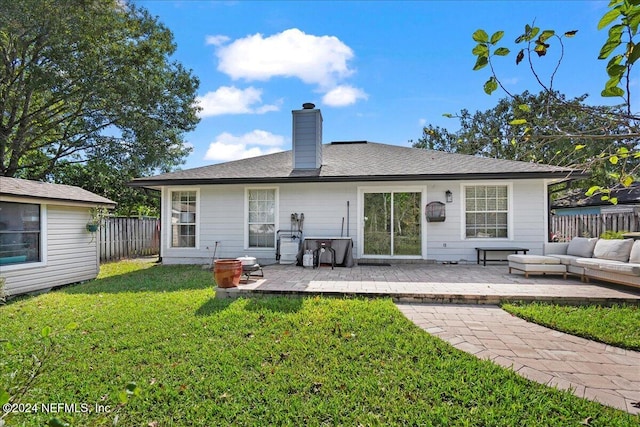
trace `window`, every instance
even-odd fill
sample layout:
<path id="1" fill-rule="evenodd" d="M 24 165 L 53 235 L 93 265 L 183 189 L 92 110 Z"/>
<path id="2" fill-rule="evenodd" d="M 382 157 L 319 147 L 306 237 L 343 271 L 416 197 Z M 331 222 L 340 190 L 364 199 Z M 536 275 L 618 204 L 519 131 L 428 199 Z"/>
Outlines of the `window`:
<path id="1" fill-rule="evenodd" d="M 276 189 L 247 189 L 248 205 L 248 247 L 253 248 L 275 248 L 276 197 Z"/>
<path id="2" fill-rule="evenodd" d="M 495 185 L 491 186 L 483 185 L 465 187 L 465 206 L 466 238 L 508 238 L 508 187 L 504 185 Z"/>
<path id="3" fill-rule="evenodd" d="M 40 205 L 8 202 L 0 202 L 0 265 L 29 263 L 41 261 L 41 222 Z"/>
<path id="4" fill-rule="evenodd" d="M 197 195 L 196 191 L 177 191 L 171 193 L 171 247 L 196 247 L 196 209 Z"/>

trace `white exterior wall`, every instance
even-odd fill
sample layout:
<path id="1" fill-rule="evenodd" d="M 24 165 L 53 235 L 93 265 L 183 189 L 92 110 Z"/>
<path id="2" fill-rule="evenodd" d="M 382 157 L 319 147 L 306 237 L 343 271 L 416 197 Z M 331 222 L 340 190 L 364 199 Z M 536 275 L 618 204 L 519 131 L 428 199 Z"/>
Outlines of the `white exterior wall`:
<path id="1" fill-rule="evenodd" d="M 49 289 L 53 287 L 94 279 L 99 274 L 99 259 L 97 242 L 86 229 L 86 225 L 89 219 L 89 207 L 83 206 L 65 206 L 41 204 L 41 262 L 0 266 L 0 277 L 6 278 L 5 289 L 8 295 L 14 295 L 30 292 Z M 31 200 L 23 200 L 24 203 L 38 203 Z M 20 201 L 7 199 L 6 201 Z"/>
<path id="2" fill-rule="evenodd" d="M 542 254 L 542 247 L 547 235 L 547 181 L 539 179 L 534 180 L 452 181 L 331 183 L 276 184 L 272 185 L 215 185 L 198 187 L 171 187 L 163 189 L 162 258 L 166 264 L 181 263 L 207 264 L 211 262 L 216 241 L 220 242 L 216 251 L 216 258 L 234 258 L 245 255 L 256 257 L 262 264 L 275 263 L 275 249 L 246 249 L 246 188 L 277 188 L 277 230 L 290 230 L 290 214 L 295 213 L 304 213 L 304 236 L 326 237 L 347 236 L 347 225 L 354 242 L 354 256 L 362 258 L 361 219 L 363 213 L 362 202 L 364 192 L 369 190 L 382 191 L 422 191 L 422 241 L 423 253 L 420 259 L 440 261 L 476 261 L 476 246 L 494 246 L 498 247 L 519 246 L 530 249 L 530 254 Z M 508 185 L 510 206 L 509 239 L 465 239 L 464 234 L 464 208 L 463 203 L 464 185 Z M 170 190 L 198 190 L 197 235 L 196 248 L 170 248 L 171 229 Z M 446 203 L 446 222 L 434 223 L 425 222 L 424 206 L 431 201 L 445 202 L 445 193 L 449 189 L 453 194 L 453 203 Z M 347 218 L 347 202 L 349 202 L 349 215 Z M 346 221 L 342 231 L 343 216 Z"/>

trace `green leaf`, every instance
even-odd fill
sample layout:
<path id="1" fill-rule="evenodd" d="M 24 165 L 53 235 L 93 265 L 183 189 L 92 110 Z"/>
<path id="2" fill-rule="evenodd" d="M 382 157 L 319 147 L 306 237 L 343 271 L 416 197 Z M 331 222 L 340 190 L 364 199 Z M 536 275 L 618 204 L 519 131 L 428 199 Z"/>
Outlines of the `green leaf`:
<path id="1" fill-rule="evenodd" d="M 511 51 L 507 48 L 501 47 L 497 49 L 496 49 L 494 53 L 496 55 L 501 56 L 505 56 L 509 54 L 510 52 Z"/>
<path id="2" fill-rule="evenodd" d="M 68 427 L 71 425 L 70 424 L 63 421 L 56 417 L 54 417 L 49 420 L 47 424 L 48 427 Z"/>
<path id="3" fill-rule="evenodd" d="M 610 163 L 615 165 L 618 164 L 619 160 L 618 156 L 614 155 L 610 157 L 609 160 Z"/>
<path id="4" fill-rule="evenodd" d="M 524 112 L 529 112 L 531 111 L 531 107 L 527 104 L 519 104 L 518 107 L 518 109 Z"/>
<path id="5" fill-rule="evenodd" d="M 618 76 L 620 79 L 624 74 L 625 70 L 626 72 L 626 67 L 620 64 L 623 58 L 623 55 L 615 55 L 611 59 L 607 65 L 606 69 L 609 76 L 610 77 Z"/>
<path id="6" fill-rule="evenodd" d="M 10 394 L 5 390 L 1 388 L 0 389 L 0 406 L 1 406 L 5 404 L 9 401 L 10 398 Z"/>
<path id="7" fill-rule="evenodd" d="M 627 61 L 630 65 L 635 63 L 640 57 L 640 48 L 638 44 L 634 44 L 631 42 L 628 44 L 631 45 L 629 54 L 628 59 Z"/>
<path id="8" fill-rule="evenodd" d="M 51 327 L 49 326 L 45 326 L 41 331 L 41 336 L 42 338 L 46 338 L 50 335 L 51 331 Z"/>
<path id="9" fill-rule="evenodd" d="M 624 187 L 629 187 L 633 184 L 634 180 L 633 177 L 629 176 L 626 176 L 621 182 Z"/>
<path id="10" fill-rule="evenodd" d="M 540 57 L 545 56 L 547 52 L 547 49 L 548 45 L 544 44 L 537 44 L 534 49 L 534 50 L 538 55 Z"/>
<path id="11" fill-rule="evenodd" d="M 602 47 L 598 57 L 598 59 L 606 59 L 616 48 L 620 46 L 621 43 L 620 40 L 616 40 L 608 39 Z"/>
<path id="12" fill-rule="evenodd" d="M 619 97 L 624 96 L 624 92 L 621 88 L 617 87 L 609 87 L 611 88 L 606 88 L 601 92 L 601 96 L 606 97 Z"/>
<path id="13" fill-rule="evenodd" d="M 128 395 L 124 389 L 117 394 L 118 402 L 123 405 L 127 403 L 129 398 L 128 399 Z"/>
<path id="14" fill-rule="evenodd" d="M 491 95 L 498 88 L 498 84 L 496 78 L 492 76 L 492 77 L 487 80 L 484 85 L 484 91 L 487 95 Z"/>
<path id="15" fill-rule="evenodd" d="M 575 147 L 575 151 L 578 151 L 583 149 L 587 146 L 585 145 L 576 145 Z"/>
<path id="16" fill-rule="evenodd" d="M 518 53 L 516 59 L 516 65 L 517 65 L 523 60 L 524 56 L 524 49 L 521 49 Z"/>
<path id="17" fill-rule="evenodd" d="M 496 31 L 491 37 L 490 43 L 493 45 L 494 45 L 503 38 L 504 34 L 504 31 Z"/>
<path id="18" fill-rule="evenodd" d="M 75 322 L 70 322 L 72 323 L 67 324 L 65 328 L 67 331 L 71 331 L 77 329 L 79 325 L 79 324 Z"/>
<path id="19" fill-rule="evenodd" d="M 510 125 L 522 125 L 527 123 L 527 120 L 525 119 L 514 119 L 509 122 Z"/>
<path id="20" fill-rule="evenodd" d="M 539 33 L 540 29 L 539 27 L 532 27 L 530 33 L 527 37 L 527 41 L 533 40 L 538 33 Z"/>
<path id="21" fill-rule="evenodd" d="M 488 58 L 484 56 L 480 56 L 479 58 L 478 56 L 476 63 L 473 68 L 474 72 L 475 71 L 479 70 L 485 67 L 488 63 Z"/>
<path id="22" fill-rule="evenodd" d="M 130 382 L 125 386 L 125 390 L 127 394 L 132 395 L 138 395 L 139 393 L 139 389 L 136 383 L 137 382 Z"/>
<path id="23" fill-rule="evenodd" d="M 555 31 L 551 30 L 544 30 L 540 35 L 538 39 L 540 42 L 544 42 L 550 38 L 551 37 L 555 35 Z"/>
<path id="24" fill-rule="evenodd" d="M 487 33 L 483 30 L 482 29 L 478 29 L 478 30 L 474 32 L 472 36 L 473 40 L 479 43 L 489 43 L 489 37 Z"/>
<path id="25" fill-rule="evenodd" d="M 603 188 L 599 186 L 593 186 L 589 188 L 585 194 L 587 197 L 591 196 L 598 191 L 599 191 Z"/>
<path id="26" fill-rule="evenodd" d="M 607 195 L 603 195 L 600 197 L 601 201 L 606 201 L 610 199 L 611 198 Z"/>
<path id="27" fill-rule="evenodd" d="M 475 46 L 472 52 L 475 56 L 488 56 L 489 54 L 489 50 L 486 44 L 479 43 L 479 44 Z"/>
<path id="28" fill-rule="evenodd" d="M 577 34 L 578 30 L 574 30 L 566 32 L 564 34 L 565 37 L 569 38 L 573 37 Z"/>
<path id="29" fill-rule="evenodd" d="M 444 113 L 441 115 L 447 118 L 452 118 L 454 117 L 453 114 L 449 113 Z"/>
<path id="30" fill-rule="evenodd" d="M 620 16 L 620 11 L 618 8 L 614 8 L 610 10 L 600 19 L 600 20 L 597 27 L 599 31 L 600 30 L 606 27 Z"/>
<path id="31" fill-rule="evenodd" d="M 615 205 L 617 205 L 618 201 L 618 198 L 614 197 L 610 197 L 612 198 L 609 198 L 609 202 Z"/>

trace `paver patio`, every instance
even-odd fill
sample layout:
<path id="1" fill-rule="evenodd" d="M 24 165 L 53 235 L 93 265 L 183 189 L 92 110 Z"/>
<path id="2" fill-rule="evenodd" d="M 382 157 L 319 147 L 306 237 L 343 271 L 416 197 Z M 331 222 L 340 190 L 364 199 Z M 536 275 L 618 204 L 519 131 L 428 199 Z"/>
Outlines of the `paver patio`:
<path id="1" fill-rule="evenodd" d="M 601 304 L 625 303 L 640 304 L 640 290 L 595 282 L 583 283 L 577 278 L 564 279 L 560 276 L 531 276 L 527 279 L 523 275 L 509 274 L 507 265 L 480 266 L 473 264 L 444 265 L 434 264 L 397 264 L 389 266 L 358 266 L 351 268 L 331 268 L 307 269 L 295 266 L 275 265 L 264 267 L 264 278 L 250 280 L 237 288 L 216 290 L 216 296 L 221 298 L 257 294 L 293 295 L 374 296 L 392 297 L 406 316 L 424 330 L 449 342 L 457 348 L 506 367 L 531 380 L 562 389 L 570 390 L 578 396 L 636 414 L 640 413 L 640 353 L 614 347 L 555 331 L 520 319 L 505 312 L 495 305 L 503 301 L 545 301 L 574 304 L 586 303 Z"/>
<path id="2" fill-rule="evenodd" d="M 253 279 L 237 288 L 217 290 L 216 297 L 235 297 L 246 293 L 253 294 L 257 293 L 299 295 L 317 294 L 343 296 L 379 296 L 392 297 L 395 301 L 423 302 L 496 304 L 505 301 L 548 301 L 570 303 L 592 302 L 601 304 L 620 303 L 640 303 L 640 289 L 627 288 L 597 283 L 583 283 L 573 276 L 565 280 L 560 276 L 531 276 L 527 279 L 522 274 L 509 274 L 507 265 L 479 266 L 475 264 L 442 265 L 442 264 L 396 264 L 389 266 L 356 266 L 352 268 L 332 268 L 307 269 L 291 265 L 271 265 L 264 268 L 264 278 Z"/>

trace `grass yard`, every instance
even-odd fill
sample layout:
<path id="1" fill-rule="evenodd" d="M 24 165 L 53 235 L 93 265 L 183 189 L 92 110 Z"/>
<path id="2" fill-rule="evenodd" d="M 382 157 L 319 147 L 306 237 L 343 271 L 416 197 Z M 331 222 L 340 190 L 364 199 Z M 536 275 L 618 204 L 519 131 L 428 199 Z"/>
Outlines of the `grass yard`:
<path id="1" fill-rule="evenodd" d="M 55 351 L 27 392 L 21 402 L 109 405 L 109 414 L 61 412 L 53 415 L 74 426 L 112 425 L 116 416 L 121 426 L 320 425 L 521 426 L 638 426 L 640 418 L 532 382 L 487 361 L 481 361 L 428 334 L 407 320 L 389 299 L 269 298 L 214 300 L 211 274 L 197 267 L 155 266 L 138 262 L 123 262 L 104 266 L 102 275 L 95 281 L 32 298 L 19 300 L 0 308 L 1 338 L 11 342 L 0 346 L 0 386 L 7 389 L 11 373 L 28 365 L 32 353 L 42 354 L 40 333 L 50 326 Z M 6 419 L 7 425 L 43 426 L 52 414 L 13 414 Z M 124 387 L 134 380 L 138 390 L 123 407 L 117 406 Z"/>
<path id="2" fill-rule="evenodd" d="M 502 308 L 511 313 L 527 320 L 558 330 L 619 347 L 640 351 L 640 306 L 620 305 L 610 307 L 594 306 L 564 306 L 541 303 L 533 303 L 531 304 L 504 304 Z"/>

